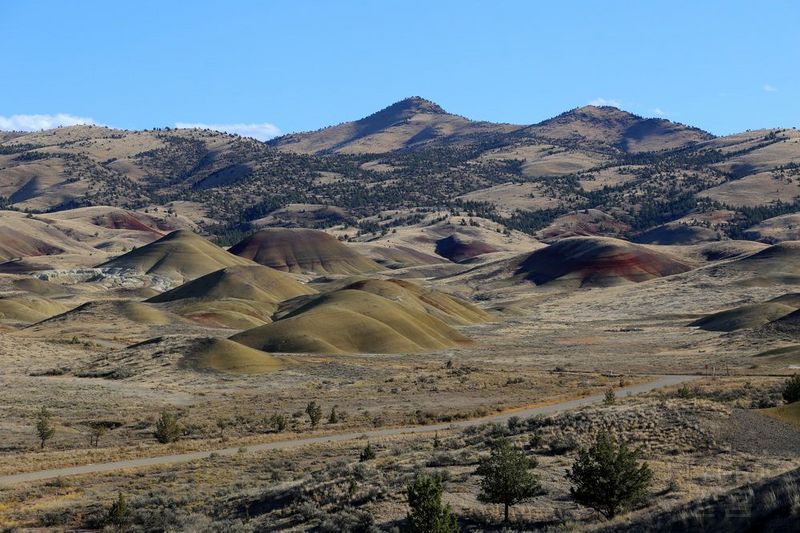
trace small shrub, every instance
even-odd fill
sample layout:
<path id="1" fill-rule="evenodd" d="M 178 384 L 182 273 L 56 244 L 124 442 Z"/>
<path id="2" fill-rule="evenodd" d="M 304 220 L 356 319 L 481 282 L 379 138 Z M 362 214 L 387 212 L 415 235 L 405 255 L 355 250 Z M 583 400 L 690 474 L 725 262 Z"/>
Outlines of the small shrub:
<path id="1" fill-rule="evenodd" d="M 270 427 L 275 431 L 279 433 L 285 431 L 288 426 L 288 419 L 286 415 L 279 413 L 275 413 L 270 417 L 269 422 Z"/>
<path id="2" fill-rule="evenodd" d="M 578 448 L 578 442 L 571 436 L 557 436 L 549 442 L 548 446 L 552 454 L 557 455 L 563 455 L 572 451 Z"/>
<path id="3" fill-rule="evenodd" d="M 305 411 L 309 418 L 312 428 L 316 427 L 321 419 L 322 415 L 322 408 L 314 400 L 308 403 Z"/>
<path id="4" fill-rule="evenodd" d="M 792 403 L 800 401 L 800 374 L 794 374 L 793 376 L 785 381 L 782 393 L 783 398 L 786 403 Z"/>
<path id="5" fill-rule="evenodd" d="M 180 427 L 177 418 L 174 414 L 166 412 L 162 412 L 156 423 L 156 428 L 154 432 L 154 436 L 159 443 L 165 444 L 175 442 L 180 438 Z"/>
<path id="6" fill-rule="evenodd" d="M 376 453 L 369 442 L 367 445 L 361 452 L 359 458 L 360 462 L 364 462 L 376 459 Z"/>
<path id="7" fill-rule="evenodd" d="M 614 405 L 616 402 L 616 395 L 613 389 L 614 388 L 609 388 L 605 393 L 603 401 L 604 405 Z"/>
<path id="8" fill-rule="evenodd" d="M 522 419 L 518 416 L 511 416 L 507 421 L 507 426 L 510 432 L 515 432 L 522 428 L 523 424 Z"/>

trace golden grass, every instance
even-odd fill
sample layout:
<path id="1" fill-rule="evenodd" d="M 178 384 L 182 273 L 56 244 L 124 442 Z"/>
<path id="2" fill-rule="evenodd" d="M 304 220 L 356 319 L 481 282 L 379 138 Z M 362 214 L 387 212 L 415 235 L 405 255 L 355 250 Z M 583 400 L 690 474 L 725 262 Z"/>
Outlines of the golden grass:
<path id="1" fill-rule="evenodd" d="M 793 402 L 795 403 L 788 404 L 766 409 L 758 410 L 762 413 L 773 418 L 796 425 L 800 426 L 800 402 Z"/>

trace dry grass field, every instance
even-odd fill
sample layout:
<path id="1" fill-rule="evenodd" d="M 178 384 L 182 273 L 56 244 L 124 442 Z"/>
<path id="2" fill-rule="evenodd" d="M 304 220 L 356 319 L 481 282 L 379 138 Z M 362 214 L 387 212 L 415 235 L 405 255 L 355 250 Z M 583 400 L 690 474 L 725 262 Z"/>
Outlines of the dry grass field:
<path id="1" fill-rule="evenodd" d="M 689 327 L 710 314 L 776 300 L 790 305 L 793 282 L 792 247 L 757 248 L 702 262 L 703 253 L 720 248 L 621 245 L 609 239 L 587 239 L 576 252 L 566 240 L 518 259 L 490 259 L 469 266 L 465 274 L 400 282 L 387 281 L 388 272 L 355 277 L 321 278 L 305 286 L 302 274 L 260 272 L 261 266 L 232 266 L 221 276 L 205 276 L 149 300 L 117 289 L 100 291 L 116 278 L 39 280 L 27 275 L 6 275 L 4 300 L 52 301 L 53 319 L 19 313 L 0 337 L 0 405 L 6 406 L 0 424 L 0 475 L 240 445 L 242 453 L 184 464 L 34 482 L 0 489 L 0 522 L 7 527 L 99 527 L 115 495 L 123 492 L 132 507 L 130 528 L 145 530 L 389 530 L 401 526 L 405 513 L 404 485 L 419 471 L 439 472 L 446 480 L 445 497 L 466 530 L 498 528 L 498 508 L 478 502 L 475 466 L 492 438 L 505 434 L 536 457 L 544 494 L 512 510 L 512 525 L 519 529 L 582 529 L 609 526 L 595 513 L 572 503 L 563 474 L 578 450 L 598 429 L 607 428 L 641 450 L 654 472 L 651 503 L 617 519 L 621 527 L 665 508 L 680 506 L 797 468 L 797 430 L 771 427 L 787 417 L 778 406 L 780 383 L 800 363 L 780 329 L 770 333 L 770 320 L 738 321 L 735 329 Z M 659 374 L 700 374 L 704 380 L 563 414 L 438 433 L 384 437 L 374 441 L 376 460 L 359 463 L 363 440 L 265 452 L 247 452 L 253 444 L 310 436 L 466 420 L 530 406 L 548 405 L 646 381 Z M 201 272 L 184 269 L 183 256 L 197 257 L 191 268 L 243 259 L 193 239 L 167 262 L 148 259 L 165 245 L 161 241 L 128 256 L 148 260 L 130 271 L 142 281 L 159 281 L 176 272 L 195 277 Z M 198 305 L 218 305 L 225 298 L 275 309 L 271 324 L 247 331 L 209 324 L 190 314 L 176 315 L 168 307 L 187 299 Z M 182 435 L 176 444 L 159 444 L 153 436 L 156 419 L 165 411 L 178 415 Z M 56 434 L 39 450 L 34 424 L 40 407 L 49 409 Z M 456 344 L 423 344 L 421 331 L 456 334 Z M 288 335 L 330 339 L 334 345 L 280 343 Z M 322 423 L 313 428 L 304 409 L 311 400 L 322 406 Z M 758 451 L 758 427 L 776 436 L 765 454 Z M 232 341 L 263 348 L 246 340 L 255 335 L 272 341 L 268 354 Z M 530 265 L 561 265 L 532 279 Z M 389 324 L 379 332 L 349 317 Z M 88 439 L 97 425 L 105 428 L 96 447 Z M 414 331 L 395 321 L 414 316 Z M 553 257 L 536 262 L 544 249 Z M 286 420 L 278 432 L 275 416 Z M 397 333 L 407 340 L 388 342 Z"/>

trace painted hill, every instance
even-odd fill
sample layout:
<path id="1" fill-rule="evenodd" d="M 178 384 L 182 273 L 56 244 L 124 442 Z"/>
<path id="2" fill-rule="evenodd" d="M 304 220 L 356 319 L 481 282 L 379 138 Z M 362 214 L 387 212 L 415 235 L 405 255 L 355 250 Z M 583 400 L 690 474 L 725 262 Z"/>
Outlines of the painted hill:
<path id="1" fill-rule="evenodd" d="M 415 310 L 429 314 L 451 325 L 464 325 L 492 321 L 492 316 L 480 308 L 467 301 L 440 291 L 423 287 L 415 283 L 403 280 L 393 280 L 363 279 L 345 286 L 344 290 L 356 290 L 368 292 L 402 304 Z"/>
<path id="2" fill-rule="evenodd" d="M 146 302 L 166 305 L 169 310 L 206 326 L 223 328 L 248 329 L 269 323 L 279 303 L 298 296 L 316 294 L 316 290 L 299 282 L 290 275 L 261 265 L 231 267 L 210 273 L 164 293 L 152 297 Z"/>
<path id="3" fill-rule="evenodd" d="M 204 336 L 192 337 L 181 335 L 166 335 L 146 340 L 110 354 L 106 357 L 97 359 L 81 370 L 81 374 L 99 377 L 130 378 L 141 379 L 146 376 L 154 380 L 168 380 L 173 383 L 188 371 L 192 373 L 201 372 L 243 374 L 258 375 L 271 373 L 284 367 L 286 363 L 267 353 L 250 348 L 224 338 Z M 190 375 L 190 379 L 197 379 L 196 375 Z"/>
<path id="4" fill-rule="evenodd" d="M 64 254 L 64 253 L 87 254 L 91 251 L 91 247 L 76 241 L 59 229 L 36 217 L 17 212 L 7 211 L 0 211 L 0 262 L 14 258 Z"/>
<path id="5" fill-rule="evenodd" d="M 800 241 L 786 241 L 765 248 L 761 250 L 716 268 L 719 272 L 749 273 L 757 280 L 767 281 L 771 282 L 776 281 L 795 283 L 800 279 Z"/>
<path id="6" fill-rule="evenodd" d="M 355 251 L 325 232 L 307 229 L 272 228 L 260 231 L 243 240 L 229 249 L 230 253 L 280 271 L 296 273 L 345 274 L 351 275 L 383 270 L 378 264 Z"/>
<path id="7" fill-rule="evenodd" d="M 558 241 L 531 254 L 521 262 L 515 274 L 518 277 L 542 285 L 555 282 L 559 284 L 576 287 L 613 285 L 626 282 L 640 282 L 659 277 L 685 272 L 691 269 L 690 265 L 666 253 L 655 251 L 643 246 L 616 239 L 597 237 L 573 237 Z"/>
<path id="8" fill-rule="evenodd" d="M 454 234 L 436 241 L 436 253 L 441 256 L 452 261 L 459 262 L 489 253 L 497 252 L 499 250 L 487 242 L 476 240 L 470 240 Z"/>
<path id="9" fill-rule="evenodd" d="M 469 340 L 440 319 L 399 302 L 362 290 L 344 289 L 320 296 L 275 323 L 249 330 L 231 337 L 234 341 L 262 350 L 276 352 L 324 353 L 398 353 L 433 351 L 464 344 Z"/>
<path id="10" fill-rule="evenodd" d="M 262 303 L 273 304 L 301 295 L 315 294 L 317 291 L 301 283 L 288 274 L 260 265 L 249 265 L 245 266 L 235 266 L 222 269 L 193 280 L 171 290 L 148 299 L 149 303 L 161 303 L 186 299 L 214 300 L 228 298 L 234 298 Z"/>
<path id="11" fill-rule="evenodd" d="M 100 265 L 98 267 L 128 269 L 143 273 L 165 277 L 180 282 L 197 278 L 206 274 L 231 266 L 252 266 L 253 262 L 230 253 L 201 237 L 187 230 L 180 230 L 171 233 L 156 241 Z"/>
<path id="12" fill-rule="evenodd" d="M 699 226 L 692 226 L 680 223 L 668 223 L 651 229 L 641 234 L 634 239 L 635 243 L 648 244 L 675 245 L 717 241 L 720 237 L 719 233 L 711 229 Z"/>
<path id="13" fill-rule="evenodd" d="M 287 135 L 273 140 L 269 143 L 283 150 L 301 153 L 380 153 L 432 144 L 453 143 L 471 135 L 511 132 L 520 126 L 472 121 L 461 116 L 450 114 L 433 102 L 419 97 L 409 97 L 362 119 L 333 126 L 313 132 Z"/>
<path id="14" fill-rule="evenodd" d="M 40 338 L 71 340 L 76 338 L 82 341 L 89 340 L 116 345 L 127 345 L 161 334 L 177 332 L 187 333 L 204 331 L 201 327 L 168 310 L 160 308 L 152 304 L 123 299 L 90 301 L 63 313 L 38 322 L 21 331 L 22 335 Z"/>
<path id="15" fill-rule="evenodd" d="M 800 302 L 792 301 L 785 298 L 777 298 L 767 302 L 743 306 L 712 314 L 692 322 L 689 326 L 709 331 L 721 331 L 728 332 L 761 326 L 790 314 L 797 310 L 800 306 Z"/>
<path id="16" fill-rule="evenodd" d="M 13 295 L 0 298 L 0 322 L 9 323 L 31 324 L 65 312 L 70 308 L 65 305 L 57 301 L 30 294 L 26 295 Z"/>

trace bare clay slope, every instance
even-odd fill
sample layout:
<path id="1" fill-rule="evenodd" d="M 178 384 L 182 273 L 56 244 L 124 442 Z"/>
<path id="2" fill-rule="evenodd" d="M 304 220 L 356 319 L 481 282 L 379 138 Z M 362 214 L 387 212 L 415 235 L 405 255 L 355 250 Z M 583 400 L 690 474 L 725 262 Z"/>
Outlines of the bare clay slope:
<path id="1" fill-rule="evenodd" d="M 450 326 L 489 321 L 491 316 L 465 301 L 403 281 L 377 280 L 360 280 L 327 294 L 317 297 L 274 323 L 235 335 L 232 340 L 260 349 L 276 352 L 371 353 L 399 353 L 437 350 L 468 342 L 467 338 Z"/>
<path id="2" fill-rule="evenodd" d="M 467 342 L 467 338 L 438 319 L 410 309 L 382 297 L 361 291 L 343 290 L 322 297 L 288 317 L 277 322 L 235 335 L 232 340 L 261 350 L 277 352 L 324 353 L 400 353 L 438 350 Z"/>
<path id="3" fill-rule="evenodd" d="M 180 282 L 197 278 L 220 269 L 232 266 L 250 266 L 254 264 L 252 261 L 232 254 L 201 237 L 187 230 L 180 230 L 171 233 L 157 241 L 132 251 L 100 265 L 100 267 L 129 269 L 143 273 L 161 276 Z"/>
<path id="4" fill-rule="evenodd" d="M 281 271 L 297 273 L 313 272 L 323 274 L 358 274 L 383 270 L 381 266 L 350 248 L 325 232 L 307 229 L 272 228 L 259 231 L 230 248 L 230 253 Z"/>
<path id="5" fill-rule="evenodd" d="M 316 290 L 299 282 L 289 274 L 260 265 L 230 267 L 211 273 L 149 299 L 149 303 L 162 304 L 175 313 L 205 325 L 213 327 L 224 327 L 236 329 L 248 329 L 269 323 L 280 302 L 299 296 L 316 294 Z"/>
<path id="6" fill-rule="evenodd" d="M 686 272 L 692 268 L 689 264 L 663 252 L 652 250 L 643 246 L 616 239 L 595 237 L 574 237 L 558 241 L 529 255 L 519 266 L 515 275 L 539 285 L 554 283 L 577 287 L 592 286 L 605 286 L 628 282 L 640 282 L 655 278 Z"/>

